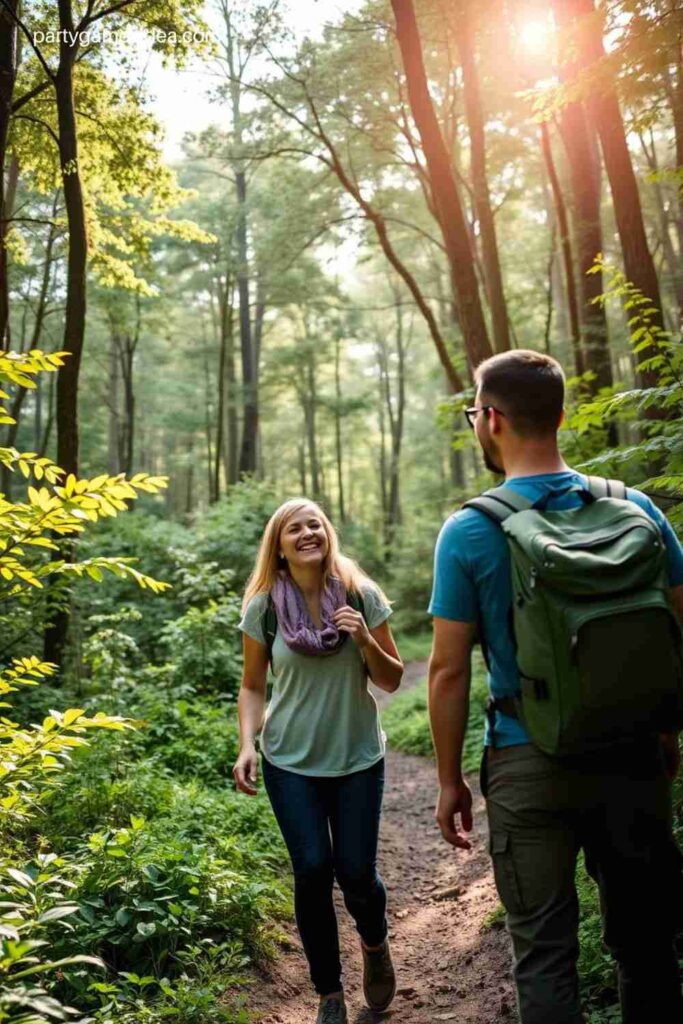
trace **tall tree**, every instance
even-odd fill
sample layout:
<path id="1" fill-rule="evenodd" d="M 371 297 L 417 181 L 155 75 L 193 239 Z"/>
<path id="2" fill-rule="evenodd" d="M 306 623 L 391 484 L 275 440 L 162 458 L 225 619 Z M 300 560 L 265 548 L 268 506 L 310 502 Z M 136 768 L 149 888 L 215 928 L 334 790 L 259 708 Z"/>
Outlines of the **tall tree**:
<path id="1" fill-rule="evenodd" d="M 497 352 L 508 350 L 511 346 L 508 318 L 494 217 L 490 197 L 487 168 L 485 126 L 476 53 L 476 36 L 472 0 L 466 0 L 459 13 L 456 30 L 462 72 L 465 107 L 470 141 L 470 159 L 474 204 L 480 233 L 484 275 L 490 310 L 494 346 Z"/>
<path id="2" fill-rule="evenodd" d="M 244 154 L 244 121 L 242 106 L 246 69 L 253 52 L 253 44 L 247 43 L 246 50 L 236 31 L 234 6 L 230 0 L 221 0 L 220 7 L 225 34 L 224 43 L 231 117 L 230 131 L 231 137 L 232 164 L 237 204 L 235 235 L 237 271 L 236 275 L 239 305 L 240 346 L 241 350 L 243 399 L 242 435 L 239 462 L 239 473 L 254 474 L 257 466 L 258 410 L 258 383 L 257 360 L 252 329 L 251 315 L 247 188 L 247 166 Z"/>
<path id="3" fill-rule="evenodd" d="M 575 371 L 578 376 L 582 375 L 585 369 L 580 336 L 579 315 L 576 288 L 574 264 L 565 199 L 556 169 L 552 151 L 550 135 L 547 122 L 543 120 L 540 127 L 541 146 L 552 195 L 563 265 L 566 300 Z"/>
<path id="4" fill-rule="evenodd" d="M 429 173 L 432 194 L 444 240 L 455 292 L 458 298 L 458 313 L 469 363 L 472 368 L 492 354 L 488 333 L 481 303 L 466 219 L 463 210 L 449 153 L 445 143 L 430 94 L 413 0 L 392 0 L 398 41 L 402 56 L 411 110 L 420 138 Z"/>
<path id="5" fill-rule="evenodd" d="M 559 127 L 567 158 L 572 197 L 571 212 L 580 300 L 579 309 L 580 313 L 582 362 L 583 370 L 592 372 L 589 389 L 595 391 L 612 384 L 612 379 L 607 320 L 604 305 L 597 301 L 603 290 L 602 274 L 591 272 L 598 254 L 603 251 L 601 216 L 601 164 L 594 130 L 587 118 L 582 103 L 575 101 L 563 107 L 559 114 Z"/>
<path id="6" fill-rule="evenodd" d="M 63 350 L 70 354 L 59 374 L 57 388 L 57 461 L 67 472 L 77 474 L 79 456 L 78 385 L 85 334 L 87 293 L 88 235 L 83 170 L 79 152 L 79 128 L 75 97 L 75 74 L 84 39 L 103 21 L 120 21 L 129 18 L 142 29 L 163 28 L 166 34 L 182 41 L 175 48 L 175 59 L 182 60 L 191 44 L 183 42 L 183 30 L 196 19 L 198 0 L 189 0 L 183 12 L 161 0 L 140 5 L 134 0 L 89 0 L 81 17 L 73 0 L 57 0 L 56 13 L 37 11 L 34 20 L 46 37 L 46 29 L 57 37 L 58 43 L 56 67 L 51 61 L 51 55 L 37 43 L 38 35 L 10 6 L 10 0 L 0 0 L 0 7 L 12 17 L 38 62 L 44 78 L 21 98 L 22 106 L 47 89 L 53 90 L 57 117 L 57 136 L 44 118 L 31 118 L 46 129 L 57 142 L 64 200 L 68 226 L 68 248 Z"/>
<path id="7" fill-rule="evenodd" d="M 401 521 L 401 486 L 400 467 L 404 433 L 406 398 L 406 358 L 412 325 L 407 333 L 401 291 L 393 286 L 395 330 L 395 346 L 390 345 L 386 332 L 382 329 L 378 332 L 376 344 L 379 370 L 381 401 L 380 423 L 383 436 L 381 448 L 381 471 L 383 510 L 383 538 L 385 562 L 390 560 L 396 531 Z M 388 447 L 386 441 L 388 435 Z"/>
<path id="8" fill-rule="evenodd" d="M 605 52 L 602 34 L 602 18 L 591 0 L 553 0 L 558 24 L 570 30 L 580 70 L 591 74 L 584 86 L 584 103 L 598 133 L 611 192 L 627 278 L 650 300 L 657 311 L 653 316 L 655 326 L 665 328 L 658 277 L 648 244 L 638 186 L 627 142 L 623 119 L 613 79 L 605 63 Z M 649 383 L 653 378 L 649 372 L 643 376 Z"/>
<path id="9" fill-rule="evenodd" d="M 346 521 L 346 507 L 344 489 L 344 474 L 342 428 L 342 416 L 343 400 L 341 370 L 342 340 L 341 330 L 338 330 L 335 335 L 334 354 L 334 381 L 335 385 L 334 400 L 335 444 L 339 521 L 342 526 Z"/>
<path id="10" fill-rule="evenodd" d="M 58 191 L 53 199 L 45 242 L 45 252 L 40 275 L 40 285 L 35 301 L 33 316 L 33 324 L 27 346 L 28 350 L 34 350 L 42 347 L 42 338 L 55 259 L 54 250 L 58 234 L 56 219 L 60 196 Z M 17 441 L 22 410 L 28 391 L 26 387 L 17 386 L 10 409 L 10 414 L 14 422 L 7 425 L 7 433 L 3 442 L 6 447 L 14 447 Z M 0 486 L 6 497 L 10 495 L 13 475 L 4 464 L 0 476 Z M 28 308 L 29 301 L 28 296 L 25 305 L 25 312 Z"/>
<path id="11" fill-rule="evenodd" d="M 0 349 L 4 348 L 9 318 L 9 297 L 6 240 L 8 228 L 5 187 L 7 143 L 12 112 L 12 106 L 17 69 L 17 14 L 20 0 L 4 0 L 0 7 Z"/>

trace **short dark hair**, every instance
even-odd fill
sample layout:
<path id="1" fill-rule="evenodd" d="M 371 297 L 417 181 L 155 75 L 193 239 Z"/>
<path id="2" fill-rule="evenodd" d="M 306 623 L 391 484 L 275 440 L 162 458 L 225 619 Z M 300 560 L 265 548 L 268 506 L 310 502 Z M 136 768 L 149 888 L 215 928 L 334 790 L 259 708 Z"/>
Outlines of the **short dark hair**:
<path id="1" fill-rule="evenodd" d="M 483 362 L 476 368 L 474 378 L 486 402 L 498 407 L 510 421 L 512 429 L 522 437 L 545 436 L 555 432 L 559 425 L 564 403 L 565 379 L 561 365 L 551 356 L 531 350 L 511 350 L 491 357 Z"/>

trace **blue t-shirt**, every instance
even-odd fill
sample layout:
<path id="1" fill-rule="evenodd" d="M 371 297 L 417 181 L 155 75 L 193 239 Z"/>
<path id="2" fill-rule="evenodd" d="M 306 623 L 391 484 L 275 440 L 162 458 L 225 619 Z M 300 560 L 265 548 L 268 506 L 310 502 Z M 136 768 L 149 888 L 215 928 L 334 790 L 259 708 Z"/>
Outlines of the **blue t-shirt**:
<path id="1" fill-rule="evenodd" d="M 509 625 L 512 601 L 511 567 L 507 542 L 501 528 L 481 512 L 474 509 L 462 509 L 451 516 L 441 529 L 436 546 L 433 591 L 428 613 L 435 617 L 470 623 L 476 623 L 480 609 L 490 668 L 487 681 L 491 694 L 497 698 L 514 695 L 519 689 L 518 674 L 513 640 Z M 683 550 L 670 524 L 649 498 L 639 491 L 629 488 L 626 496 L 639 505 L 659 526 L 666 546 L 670 586 L 683 584 Z M 586 477 L 572 470 L 557 473 L 513 478 L 504 484 L 535 503 L 548 492 L 577 484 L 586 485 Z M 498 747 L 517 745 L 530 741 L 519 720 L 497 713 L 494 738 Z M 581 500 L 574 492 L 551 498 L 547 507 L 558 510 L 577 507 Z M 487 725 L 486 743 L 490 745 L 491 739 Z"/>

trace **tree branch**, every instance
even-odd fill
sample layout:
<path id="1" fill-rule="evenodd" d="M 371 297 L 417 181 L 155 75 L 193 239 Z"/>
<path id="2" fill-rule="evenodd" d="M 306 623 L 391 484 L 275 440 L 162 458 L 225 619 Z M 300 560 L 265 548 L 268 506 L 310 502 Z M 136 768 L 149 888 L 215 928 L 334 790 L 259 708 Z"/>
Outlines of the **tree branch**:
<path id="1" fill-rule="evenodd" d="M 15 116 L 17 120 L 25 120 L 42 126 L 51 136 L 58 148 L 59 146 L 59 137 L 48 123 L 37 117 L 26 114 L 17 114 Z"/>
<path id="2" fill-rule="evenodd" d="M 13 11 L 6 0 L 0 0 L 0 4 L 20 29 L 26 38 L 49 79 L 53 81 L 55 76 L 35 42 L 32 34 L 21 18 Z"/>
<path id="3" fill-rule="evenodd" d="M 98 12 L 92 14 L 92 8 L 94 8 L 95 0 L 88 3 L 88 8 L 83 18 L 75 31 L 79 33 L 98 21 L 113 14 L 115 14 L 137 2 L 137 0 L 121 0 Z"/>

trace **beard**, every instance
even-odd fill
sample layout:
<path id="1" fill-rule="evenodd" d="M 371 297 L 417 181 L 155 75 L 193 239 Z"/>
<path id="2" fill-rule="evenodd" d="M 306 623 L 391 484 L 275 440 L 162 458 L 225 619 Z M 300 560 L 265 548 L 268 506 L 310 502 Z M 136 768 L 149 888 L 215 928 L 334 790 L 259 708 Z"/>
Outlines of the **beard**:
<path id="1" fill-rule="evenodd" d="M 500 462 L 500 458 L 498 453 L 493 445 L 490 441 L 485 445 L 480 439 L 480 445 L 482 452 L 485 465 L 488 470 L 493 473 L 499 475 L 505 475 L 505 471 Z"/>

